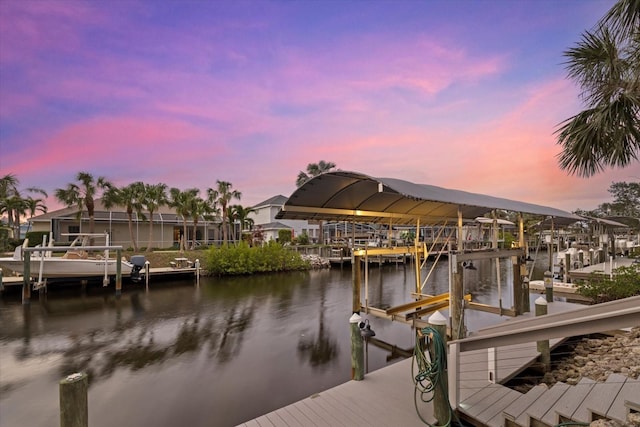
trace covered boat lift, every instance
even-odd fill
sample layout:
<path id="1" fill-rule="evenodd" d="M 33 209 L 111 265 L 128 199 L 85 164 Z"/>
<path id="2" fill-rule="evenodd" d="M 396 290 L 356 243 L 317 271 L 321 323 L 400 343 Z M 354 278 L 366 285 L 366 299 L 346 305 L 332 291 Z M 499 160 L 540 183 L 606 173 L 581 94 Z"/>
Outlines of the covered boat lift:
<path id="1" fill-rule="evenodd" d="M 393 225 L 410 225 L 416 227 L 414 245 L 405 247 L 397 247 L 353 249 L 353 313 L 360 313 L 362 309 L 371 314 L 395 320 L 404 320 L 416 326 L 423 325 L 420 317 L 447 304 L 449 308 L 451 335 L 453 339 L 465 338 L 466 333 L 463 314 L 464 307 L 502 314 L 519 315 L 529 310 L 529 292 L 526 277 L 524 226 L 522 214 L 529 214 L 560 223 L 572 223 L 583 218 L 560 209 L 485 195 L 450 189 L 392 178 L 376 178 L 358 172 L 334 171 L 316 176 L 297 189 L 283 206 L 275 218 L 369 223 Z M 462 236 L 463 223 L 491 213 L 495 223 L 497 223 L 496 210 L 504 210 L 518 213 L 519 240 L 516 248 L 498 249 L 496 235 L 491 250 L 471 250 L 465 247 L 465 240 L 458 238 L 455 244 L 449 243 L 450 272 L 452 279 L 450 295 L 431 296 L 422 293 L 421 267 L 430 251 L 419 239 L 421 225 L 457 224 L 458 236 Z M 385 310 L 369 307 L 365 278 L 365 305 L 361 304 L 361 258 L 373 255 L 390 255 L 408 253 L 415 257 L 416 287 L 412 297 L 415 301 Z M 463 295 L 463 271 L 470 261 L 495 258 L 497 266 L 500 258 L 510 258 L 513 263 L 514 308 L 508 309 L 476 304 Z M 398 314 L 411 309 L 415 311 L 404 316 Z"/>

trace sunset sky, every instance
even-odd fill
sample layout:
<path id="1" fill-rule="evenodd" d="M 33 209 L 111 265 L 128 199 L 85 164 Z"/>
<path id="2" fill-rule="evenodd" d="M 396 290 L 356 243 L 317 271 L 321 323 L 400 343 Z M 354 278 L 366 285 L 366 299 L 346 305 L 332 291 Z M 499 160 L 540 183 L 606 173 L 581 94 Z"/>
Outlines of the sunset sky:
<path id="1" fill-rule="evenodd" d="M 70 1 L 1 0 L 0 5 L 0 175 L 16 174 L 22 188 L 37 186 L 51 193 L 73 181 L 77 172 L 86 171 L 122 186 L 137 180 L 185 189 L 214 187 L 216 180 L 230 181 L 243 195 L 240 203 L 247 207 L 278 194 L 289 196 L 295 189 L 295 176 L 311 162 L 334 161 L 340 169 L 514 199 L 568 210 L 591 209 L 611 199 L 607 190 L 612 182 L 640 180 L 640 162 L 623 169 L 612 169 L 588 179 L 568 175 L 558 168 L 555 132 L 561 122 L 582 109 L 578 87 L 566 77 L 562 53 L 576 43 L 615 2 L 608 0 L 569 0 L 255 1 Z M 48 204 L 50 211 L 61 206 L 51 198 Z"/>

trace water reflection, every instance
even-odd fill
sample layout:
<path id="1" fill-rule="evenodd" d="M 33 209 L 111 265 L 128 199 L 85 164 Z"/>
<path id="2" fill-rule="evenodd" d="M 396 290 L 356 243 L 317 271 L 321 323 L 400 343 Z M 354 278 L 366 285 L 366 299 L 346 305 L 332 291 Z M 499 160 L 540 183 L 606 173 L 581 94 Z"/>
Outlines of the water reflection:
<path id="1" fill-rule="evenodd" d="M 325 317 L 326 283 L 319 283 L 318 286 L 320 290 L 320 299 L 318 317 L 318 332 L 310 337 L 306 336 L 302 336 L 298 344 L 298 354 L 304 358 L 308 358 L 310 365 L 314 368 L 320 368 L 332 361 L 339 353 L 336 341 L 327 329 L 325 323 Z"/>
<path id="2" fill-rule="evenodd" d="M 23 307 L 18 296 L 0 299 L 0 401 L 0 427 L 24 425 L 45 427 L 58 417 L 58 381 L 68 374 L 82 370 L 90 374 L 89 408 L 92 427 L 119 425 L 150 425 L 168 427 L 178 424 L 193 426 L 232 426 L 350 379 L 350 344 L 348 320 L 352 309 L 351 270 L 346 268 L 308 272 L 222 279 L 203 278 L 198 288 L 190 281 L 170 283 L 151 283 L 150 292 L 127 290 L 117 299 L 112 293 L 90 290 L 85 294 L 53 292 Z M 410 263 L 369 268 L 369 305 L 385 308 L 407 302 L 415 288 L 414 267 Z M 402 349 L 412 349 L 413 332 L 406 325 L 370 318 L 376 333 L 376 345 L 368 346 L 368 366 L 371 371 L 384 366 Z M 472 292 L 476 301 L 487 303 L 496 300 L 495 286 L 491 284 L 492 266 L 478 263 L 478 270 L 465 274 L 465 289 Z M 448 291 L 447 261 L 441 261 L 423 291 L 437 294 Z M 508 283 L 505 279 L 503 299 L 508 302 Z M 470 312 L 474 326 L 483 324 Z M 500 264 L 506 278 L 510 266 Z"/>

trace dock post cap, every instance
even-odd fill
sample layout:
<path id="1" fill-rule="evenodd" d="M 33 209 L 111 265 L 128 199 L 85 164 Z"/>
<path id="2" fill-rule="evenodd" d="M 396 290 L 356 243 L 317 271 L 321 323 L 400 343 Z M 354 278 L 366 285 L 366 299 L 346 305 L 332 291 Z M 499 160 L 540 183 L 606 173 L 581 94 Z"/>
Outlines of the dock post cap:
<path id="1" fill-rule="evenodd" d="M 350 317 L 349 322 L 350 323 L 359 323 L 362 319 L 362 317 L 356 313 L 355 313 Z"/>
<path id="2" fill-rule="evenodd" d="M 439 312 L 441 311 L 436 311 L 434 314 L 429 317 L 428 322 L 429 324 L 434 325 L 446 325 L 447 321 L 445 317 Z"/>
<path id="3" fill-rule="evenodd" d="M 547 305 L 547 303 L 546 299 L 542 297 L 539 297 L 533 302 L 537 305 Z"/>
<path id="4" fill-rule="evenodd" d="M 62 381 L 62 382 L 67 383 L 72 383 L 82 379 L 86 377 L 86 373 L 72 373 L 74 374 L 67 375 Z"/>

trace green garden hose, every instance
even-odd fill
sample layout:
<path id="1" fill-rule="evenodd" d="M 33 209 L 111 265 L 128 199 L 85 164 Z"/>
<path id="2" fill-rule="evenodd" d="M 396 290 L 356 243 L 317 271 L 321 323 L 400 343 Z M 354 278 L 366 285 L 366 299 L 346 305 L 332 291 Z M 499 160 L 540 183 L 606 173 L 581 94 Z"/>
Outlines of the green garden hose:
<path id="1" fill-rule="evenodd" d="M 426 424 L 433 427 L 433 425 L 426 421 L 419 412 L 418 403 L 418 396 L 421 402 L 426 403 L 430 402 L 434 399 L 436 387 L 440 387 L 446 397 L 447 395 L 446 390 L 444 385 L 447 355 L 446 347 L 442 338 L 438 331 L 430 327 L 425 327 L 420 331 L 427 341 L 427 345 L 432 345 L 434 355 L 433 360 L 429 360 L 426 355 L 420 339 L 416 339 L 416 343 L 414 349 L 414 357 L 415 363 L 412 364 L 412 376 L 414 383 L 414 404 L 419 418 Z M 447 421 L 442 427 L 451 425 L 452 411 L 450 409 Z M 417 374 L 414 373 L 414 366 L 419 370 Z"/>

